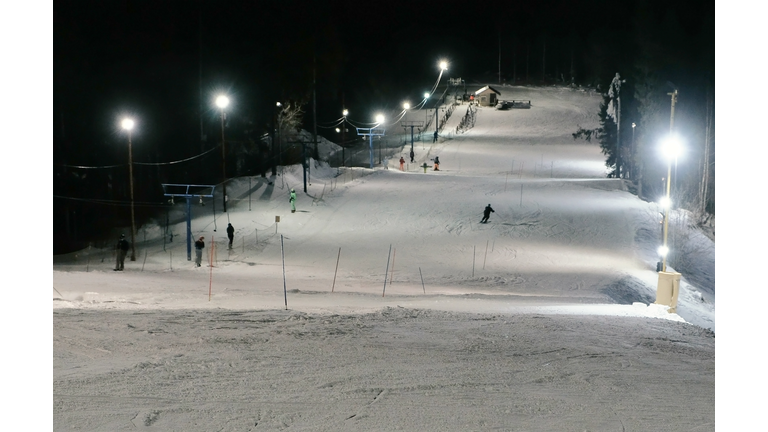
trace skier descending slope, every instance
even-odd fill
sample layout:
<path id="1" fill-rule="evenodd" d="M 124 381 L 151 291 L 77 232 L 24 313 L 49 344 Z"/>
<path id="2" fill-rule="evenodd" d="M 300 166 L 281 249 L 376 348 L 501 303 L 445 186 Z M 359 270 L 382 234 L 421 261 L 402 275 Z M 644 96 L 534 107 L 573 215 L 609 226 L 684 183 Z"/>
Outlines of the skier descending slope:
<path id="1" fill-rule="evenodd" d="M 483 215 L 483 219 L 482 217 L 481 223 L 487 223 L 491 212 L 495 212 L 492 208 L 490 204 L 488 204 L 484 210 Z"/>

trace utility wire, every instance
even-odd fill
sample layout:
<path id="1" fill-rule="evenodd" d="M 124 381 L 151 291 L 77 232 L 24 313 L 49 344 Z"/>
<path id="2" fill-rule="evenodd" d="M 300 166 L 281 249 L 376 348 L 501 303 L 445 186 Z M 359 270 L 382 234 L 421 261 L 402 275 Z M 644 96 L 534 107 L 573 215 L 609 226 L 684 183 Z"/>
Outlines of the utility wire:
<path id="1" fill-rule="evenodd" d="M 134 165 L 153 166 L 173 165 L 176 164 L 186 162 L 203 157 L 217 149 L 221 146 L 221 142 L 215 147 L 198 155 L 185 159 L 175 161 L 167 162 L 153 163 L 137 162 L 133 162 Z M 85 169 L 103 169 L 110 168 L 123 167 L 129 165 L 128 162 L 124 164 L 101 166 L 85 166 L 77 165 L 57 164 L 56 166 L 64 167 L 68 168 Z"/>

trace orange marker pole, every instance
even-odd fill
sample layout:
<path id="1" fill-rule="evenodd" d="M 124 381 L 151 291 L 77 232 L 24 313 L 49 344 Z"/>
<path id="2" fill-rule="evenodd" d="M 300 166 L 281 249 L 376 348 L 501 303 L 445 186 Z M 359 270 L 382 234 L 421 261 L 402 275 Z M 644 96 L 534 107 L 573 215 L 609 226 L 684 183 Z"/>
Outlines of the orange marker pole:
<path id="1" fill-rule="evenodd" d="M 212 263 L 214 250 L 215 246 L 214 238 L 212 235 L 211 243 L 210 264 L 209 263 L 210 268 L 209 285 L 209 301 L 211 301 L 212 287 L 212 271 L 213 267 Z"/>

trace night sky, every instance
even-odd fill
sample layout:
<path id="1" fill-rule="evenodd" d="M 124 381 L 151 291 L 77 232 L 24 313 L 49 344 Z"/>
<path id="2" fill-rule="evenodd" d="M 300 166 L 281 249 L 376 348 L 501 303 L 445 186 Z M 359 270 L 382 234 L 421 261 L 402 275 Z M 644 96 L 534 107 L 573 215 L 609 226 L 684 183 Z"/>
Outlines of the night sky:
<path id="1" fill-rule="evenodd" d="M 518 80 L 526 75 L 525 57 L 528 53 L 530 78 L 542 79 L 542 55 L 549 57 L 549 79 L 568 72 L 572 55 L 580 70 L 590 63 L 585 43 L 604 38 L 624 38 L 627 25 L 616 18 L 631 15 L 633 2 L 521 2 L 499 1 L 468 2 L 252 1 L 108 1 L 60 0 L 54 6 L 54 136 L 72 157 L 73 140 L 87 147 L 113 138 L 118 117 L 128 112 L 136 116 L 145 138 L 162 147 L 200 140 L 200 95 L 202 87 L 204 131 L 215 126 L 214 92 L 225 91 L 231 96 L 233 115 L 245 115 L 257 122 L 257 127 L 266 128 L 274 101 L 291 99 L 311 102 L 313 75 L 315 71 L 319 122 L 337 119 L 344 104 L 359 121 L 369 121 L 368 113 L 379 109 L 396 108 L 405 100 L 414 101 L 432 85 L 438 74 L 438 60 L 445 58 L 451 63 L 447 77 L 498 81 L 500 46 L 502 79 L 511 81 L 514 61 Z M 578 40 L 579 46 L 566 52 Z M 68 163 L 89 163 L 80 159 Z"/>

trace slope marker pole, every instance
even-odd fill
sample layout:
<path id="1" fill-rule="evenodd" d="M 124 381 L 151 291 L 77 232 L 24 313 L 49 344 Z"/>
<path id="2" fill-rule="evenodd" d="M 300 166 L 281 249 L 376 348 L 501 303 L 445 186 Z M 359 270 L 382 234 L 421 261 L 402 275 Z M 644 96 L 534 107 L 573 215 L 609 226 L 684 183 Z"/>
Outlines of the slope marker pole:
<path id="1" fill-rule="evenodd" d="M 392 245 L 390 245 L 390 248 L 388 253 L 388 257 L 387 266 L 385 270 L 384 288 L 383 289 L 382 297 L 384 297 L 386 288 L 387 278 L 387 274 L 389 271 L 389 265 L 392 248 Z"/>
<path id="2" fill-rule="evenodd" d="M 211 243 L 211 247 L 209 269 L 210 267 L 209 276 L 209 302 L 211 301 L 212 289 L 212 281 L 213 259 L 213 255 L 215 247 L 214 237 L 212 234 Z"/>
<path id="3" fill-rule="evenodd" d="M 285 266 L 284 249 L 284 245 L 283 236 L 281 233 L 281 243 L 282 265 L 283 270 L 284 290 L 285 306 L 286 310 L 288 310 L 287 301 L 287 289 L 285 273 Z"/>
<path id="4" fill-rule="evenodd" d="M 426 293 L 425 290 L 425 288 L 423 278 L 422 271 L 421 273 L 421 269 L 419 266 L 419 270 L 422 284 L 424 294 Z"/>
<path id="5" fill-rule="evenodd" d="M 341 248 L 340 246 L 337 258 L 336 270 L 334 276 L 332 288 L 332 292 L 334 292 L 336 276 L 337 274 L 340 256 Z"/>

